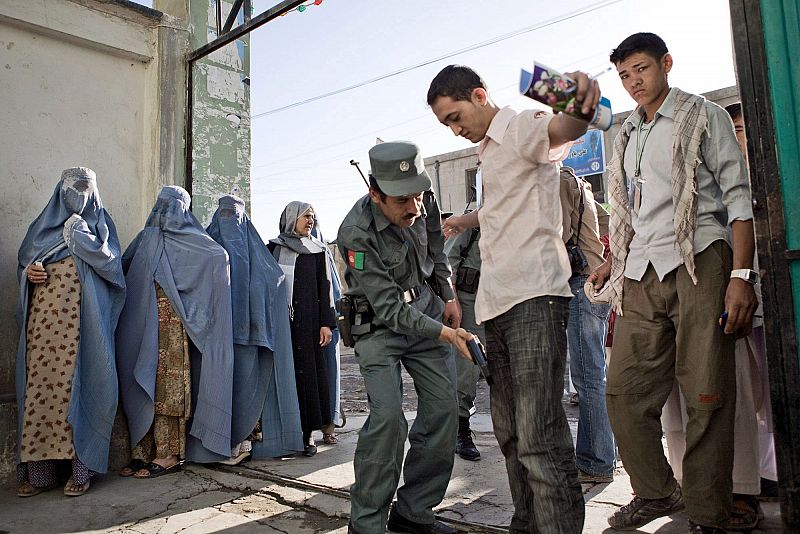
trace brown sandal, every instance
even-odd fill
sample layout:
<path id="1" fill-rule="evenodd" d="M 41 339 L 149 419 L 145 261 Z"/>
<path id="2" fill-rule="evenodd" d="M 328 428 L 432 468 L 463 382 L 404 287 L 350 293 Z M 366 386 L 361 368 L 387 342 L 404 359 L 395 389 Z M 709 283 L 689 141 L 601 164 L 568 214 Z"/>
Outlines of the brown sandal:
<path id="1" fill-rule="evenodd" d="M 71 476 L 64 488 L 63 492 L 65 496 L 80 496 L 85 494 L 89 490 L 90 486 L 90 480 L 88 480 L 82 484 L 76 484 Z"/>
<path id="2" fill-rule="evenodd" d="M 330 434 L 323 433 L 323 443 L 327 445 L 334 445 L 338 443 L 338 440 L 334 433 L 330 433 Z"/>
<path id="3" fill-rule="evenodd" d="M 59 483 L 54 483 L 47 486 L 41 487 L 37 487 L 32 485 L 29 481 L 21 482 L 18 487 L 17 494 L 18 497 L 31 497 L 43 492 L 51 490 L 57 487 Z"/>

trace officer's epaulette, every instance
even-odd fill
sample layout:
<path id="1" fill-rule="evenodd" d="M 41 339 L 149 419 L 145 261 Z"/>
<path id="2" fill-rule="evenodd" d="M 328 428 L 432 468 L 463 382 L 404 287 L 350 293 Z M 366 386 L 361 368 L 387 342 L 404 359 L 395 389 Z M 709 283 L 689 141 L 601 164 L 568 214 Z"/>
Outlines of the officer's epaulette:
<path id="1" fill-rule="evenodd" d="M 363 230 L 368 230 L 373 220 L 370 196 L 368 194 L 357 201 L 356 205 L 354 207 L 345 218 L 342 224 L 342 227 L 353 226 L 360 228 Z M 359 208 L 357 213 L 355 207 L 357 206 Z"/>
<path id="2" fill-rule="evenodd" d="M 368 230 L 370 226 L 373 222 L 374 218 L 372 210 L 372 201 L 368 195 L 360 201 L 360 205 L 364 207 L 355 222 L 355 225 L 363 230 Z"/>

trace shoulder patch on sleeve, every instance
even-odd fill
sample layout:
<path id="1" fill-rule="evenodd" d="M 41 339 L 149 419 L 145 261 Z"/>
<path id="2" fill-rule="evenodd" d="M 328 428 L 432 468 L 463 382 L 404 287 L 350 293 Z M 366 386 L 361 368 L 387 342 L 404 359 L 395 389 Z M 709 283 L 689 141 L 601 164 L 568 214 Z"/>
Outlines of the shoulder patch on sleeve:
<path id="1" fill-rule="evenodd" d="M 347 257 L 348 265 L 353 268 L 357 270 L 363 270 L 365 261 L 365 253 L 363 252 L 348 250 L 347 253 Z"/>

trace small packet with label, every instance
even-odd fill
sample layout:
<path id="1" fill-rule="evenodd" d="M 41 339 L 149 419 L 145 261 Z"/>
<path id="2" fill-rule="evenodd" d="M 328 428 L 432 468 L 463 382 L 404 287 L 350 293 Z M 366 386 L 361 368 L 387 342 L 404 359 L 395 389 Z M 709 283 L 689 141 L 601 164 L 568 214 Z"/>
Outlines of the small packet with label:
<path id="1" fill-rule="evenodd" d="M 520 83 L 520 92 L 526 96 L 551 107 L 556 112 L 562 112 L 579 119 L 587 122 L 592 126 L 601 130 L 608 130 L 611 126 L 613 119 L 610 102 L 607 98 L 601 97 L 593 115 L 589 116 L 583 115 L 580 110 L 581 106 L 577 101 L 575 94 L 577 87 L 577 83 L 569 77 L 534 61 L 533 73 L 521 68 Z"/>

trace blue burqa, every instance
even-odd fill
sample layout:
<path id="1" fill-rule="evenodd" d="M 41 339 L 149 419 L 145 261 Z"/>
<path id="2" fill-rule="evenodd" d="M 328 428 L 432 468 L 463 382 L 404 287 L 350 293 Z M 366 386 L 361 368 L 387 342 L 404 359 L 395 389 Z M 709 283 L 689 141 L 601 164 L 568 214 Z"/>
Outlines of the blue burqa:
<path id="1" fill-rule="evenodd" d="M 103 207 L 96 185 L 96 174 L 88 168 L 72 168 L 64 171 L 47 205 L 30 226 L 19 251 L 18 275 L 20 286 L 17 314 L 20 330 L 16 372 L 16 388 L 18 408 L 18 436 L 22 436 L 26 383 L 26 334 L 31 288 L 24 269 L 39 260 L 45 265 L 63 260 L 71 254 L 79 276 L 81 288 L 80 317 L 80 336 L 67 419 L 73 429 L 73 442 L 77 458 L 91 470 L 102 473 L 107 471 L 110 439 L 117 406 L 118 392 L 114 345 L 114 331 L 125 300 L 125 283 L 120 258 L 120 245 L 112 219 Z M 16 455 L 19 461 L 19 442 Z"/>
<path id="2" fill-rule="evenodd" d="M 337 426 L 343 427 L 346 419 L 341 412 L 340 403 L 340 334 L 338 328 L 332 331 L 332 341 L 323 349 L 329 386 L 330 404 L 332 411 L 330 420 Z M 334 257 L 324 240 L 319 227 L 318 220 L 315 216 L 315 222 L 311 232 L 312 236 L 325 245 L 325 250 L 329 267 L 332 292 L 332 304 L 338 316 L 338 310 L 335 305 L 342 295 L 341 283 L 337 271 Z"/>
<path id="3" fill-rule="evenodd" d="M 129 291 L 117 330 L 117 361 L 123 407 L 128 420 L 132 447 L 138 443 L 151 427 L 153 421 L 156 372 L 158 360 L 158 317 L 155 282 L 163 289 L 180 319 L 193 345 L 191 366 L 192 382 L 192 414 L 186 439 L 186 460 L 198 462 L 211 462 L 229 458 L 231 451 L 231 412 L 233 369 L 233 352 L 230 285 L 227 253 L 205 231 L 189 210 L 190 196 L 185 190 L 176 186 L 165 186 L 160 193 L 146 224 L 127 249 L 122 259 Z"/>
<path id="4" fill-rule="evenodd" d="M 220 198 L 218 207 L 207 230 L 210 236 L 226 249 L 230 259 L 234 354 L 232 445 L 237 445 L 249 435 L 258 421 L 262 422 L 263 441 L 253 443 L 253 458 L 277 457 L 303 450 L 302 434 L 292 355 L 290 326 L 286 305 L 285 276 L 274 258 L 269 252 L 246 213 L 243 200 L 234 196 L 226 195 Z"/>

